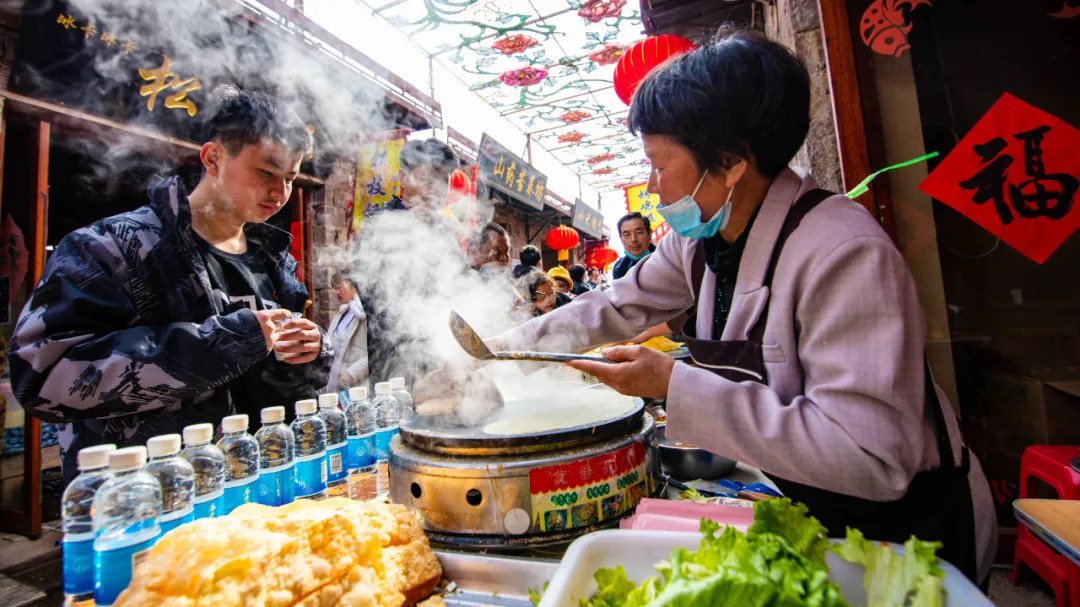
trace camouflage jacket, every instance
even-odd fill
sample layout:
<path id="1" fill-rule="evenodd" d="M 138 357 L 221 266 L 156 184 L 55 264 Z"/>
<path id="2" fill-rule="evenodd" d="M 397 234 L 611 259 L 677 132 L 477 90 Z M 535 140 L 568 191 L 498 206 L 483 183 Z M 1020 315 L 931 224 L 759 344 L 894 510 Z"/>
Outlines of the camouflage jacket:
<path id="1" fill-rule="evenodd" d="M 150 204 L 136 210 L 101 220 L 64 237 L 51 255 L 39 283 L 20 316 L 9 347 L 12 392 L 27 412 L 46 422 L 65 424 L 60 430 L 65 480 L 74 476 L 77 450 L 95 444 L 138 445 L 155 435 L 178 432 L 186 425 L 205 422 L 216 424 L 233 409 L 226 385 L 267 354 L 264 337 L 253 312 L 245 308 L 227 311 L 212 293 L 206 268 L 196 244 L 187 197 L 178 179 L 172 177 L 149 188 Z M 309 293 L 295 277 L 297 262 L 288 254 L 292 236 L 272 226 L 249 224 L 246 229 L 260 240 L 274 259 L 281 259 L 272 278 L 280 306 L 301 312 Z M 307 383 L 313 393 L 324 385 L 333 355 L 329 339 L 323 335 L 321 356 L 310 364 L 291 366 L 278 381 Z"/>

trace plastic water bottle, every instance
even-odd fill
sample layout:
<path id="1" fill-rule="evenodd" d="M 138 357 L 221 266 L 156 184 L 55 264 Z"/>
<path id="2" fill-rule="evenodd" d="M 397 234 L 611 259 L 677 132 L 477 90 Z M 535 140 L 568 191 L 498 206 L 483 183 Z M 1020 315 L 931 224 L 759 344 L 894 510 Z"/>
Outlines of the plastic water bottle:
<path id="1" fill-rule="evenodd" d="M 226 461 L 226 469 L 224 487 L 224 510 L 222 514 L 228 514 L 241 505 L 255 501 L 254 493 L 258 488 L 260 456 L 258 442 L 247 431 L 249 427 L 249 419 L 247 415 L 241 414 L 224 417 L 221 424 L 223 436 L 216 445 L 224 454 Z"/>
<path id="2" fill-rule="evenodd" d="M 349 497 L 356 500 L 366 500 L 377 496 L 377 476 L 374 451 L 374 438 L 376 427 L 374 410 L 368 396 L 367 387 L 355 387 L 348 390 L 349 402 L 345 412 L 347 425 L 348 445 Z"/>
<path id="3" fill-rule="evenodd" d="M 375 385 L 376 396 L 372 403 L 375 411 L 376 420 L 375 451 L 377 470 L 377 492 L 381 495 L 389 492 L 389 479 L 388 468 L 389 446 L 394 435 L 398 433 L 398 426 L 401 408 L 399 401 L 391 394 L 390 382 L 380 382 Z"/>
<path id="4" fill-rule="evenodd" d="M 117 449 L 115 445 L 110 444 L 85 448 L 79 451 L 77 457 L 79 473 L 62 494 L 62 523 L 63 527 L 62 562 L 64 601 L 65 607 L 93 607 L 94 573 L 93 529 L 91 516 L 93 499 L 96 493 L 109 477 L 108 466 L 108 455 Z"/>
<path id="5" fill-rule="evenodd" d="M 323 420 L 326 430 L 327 493 L 328 497 L 345 497 L 348 493 L 347 440 L 346 418 L 344 413 L 339 407 L 338 393 L 330 393 L 319 395 L 319 417 Z"/>
<path id="6" fill-rule="evenodd" d="M 262 426 L 256 433 L 255 438 L 258 444 L 260 456 L 260 473 L 258 483 L 257 503 L 269 506 L 279 506 L 291 503 L 294 499 L 295 472 L 294 463 L 295 440 L 292 430 L 284 424 L 285 409 L 282 405 L 262 409 L 260 415 Z"/>
<path id="7" fill-rule="evenodd" d="M 295 402 L 296 418 L 291 425 L 296 443 L 294 460 L 296 465 L 295 498 L 322 499 L 326 497 L 327 482 L 326 441 L 326 427 L 323 421 L 317 414 L 318 402 L 314 399 L 306 399 Z"/>
<path id="8" fill-rule="evenodd" d="M 92 502 L 94 538 L 94 602 L 99 607 L 111 606 L 130 582 L 133 570 L 147 555 L 149 550 L 161 535 L 159 520 L 162 509 L 161 485 L 153 475 L 142 469 L 146 462 L 147 452 L 145 447 L 137 446 L 112 451 L 108 456 L 110 477 L 99 489 Z"/>
<path id="9" fill-rule="evenodd" d="M 213 427 L 210 423 L 190 425 L 183 429 L 184 447 L 181 456 L 189 461 L 194 469 L 196 479 L 195 486 L 194 519 L 213 518 L 224 515 L 224 488 L 226 464 L 225 456 L 211 441 L 213 437 Z"/>
<path id="10" fill-rule="evenodd" d="M 400 405 L 400 415 L 404 416 L 412 414 L 415 410 L 414 402 L 412 397 L 406 388 L 404 377 L 395 377 L 390 379 L 391 394 L 397 399 Z"/>
<path id="11" fill-rule="evenodd" d="M 158 480 L 162 489 L 162 516 L 158 519 L 163 535 L 181 525 L 194 520 L 195 472 L 191 464 L 180 456 L 181 437 L 178 433 L 153 437 L 147 441 L 147 448 L 150 460 L 145 469 Z"/>

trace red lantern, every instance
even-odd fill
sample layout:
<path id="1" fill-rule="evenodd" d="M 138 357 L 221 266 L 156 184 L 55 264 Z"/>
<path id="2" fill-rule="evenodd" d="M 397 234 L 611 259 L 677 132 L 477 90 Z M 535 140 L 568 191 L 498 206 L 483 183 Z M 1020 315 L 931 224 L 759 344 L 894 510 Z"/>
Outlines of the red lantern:
<path id="1" fill-rule="evenodd" d="M 605 247 L 594 250 L 593 255 L 593 267 L 601 268 L 605 268 L 610 264 L 616 261 L 619 258 L 617 252 L 609 247 Z"/>
<path id="2" fill-rule="evenodd" d="M 466 194 L 471 191 L 471 183 L 469 177 L 461 169 L 455 169 L 450 176 L 449 184 L 451 191 Z"/>
<path id="3" fill-rule="evenodd" d="M 672 56 L 698 48 L 689 40 L 679 36 L 665 34 L 642 40 L 626 50 L 621 57 L 615 70 L 613 78 L 614 90 L 623 102 L 629 105 L 633 94 L 641 80 L 656 67 Z"/>
<path id="4" fill-rule="evenodd" d="M 545 241 L 548 247 L 558 251 L 558 260 L 565 261 L 569 259 L 569 255 L 568 250 L 574 248 L 578 244 L 580 239 L 577 231 L 568 226 L 560 225 L 550 230 L 545 237 Z"/>

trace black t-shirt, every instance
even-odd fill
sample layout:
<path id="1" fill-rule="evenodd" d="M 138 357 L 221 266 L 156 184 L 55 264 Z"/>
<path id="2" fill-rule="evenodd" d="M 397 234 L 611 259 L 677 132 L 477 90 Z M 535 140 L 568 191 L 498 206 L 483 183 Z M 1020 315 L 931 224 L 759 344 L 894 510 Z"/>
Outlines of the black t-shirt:
<path id="1" fill-rule="evenodd" d="M 227 314 L 245 307 L 254 311 L 280 308 L 275 298 L 275 290 L 272 278 L 276 265 L 258 241 L 248 237 L 248 250 L 241 254 L 228 253 L 217 248 L 196 235 L 202 257 L 207 268 L 214 298 L 218 300 Z M 289 409 L 290 402 L 278 402 L 282 396 L 264 381 L 264 375 L 270 372 L 272 354 L 253 365 L 239 377 L 230 382 L 228 386 L 236 412 L 248 415 L 250 420 L 258 420 L 260 410 L 268 406 L 285 405 Z"/>

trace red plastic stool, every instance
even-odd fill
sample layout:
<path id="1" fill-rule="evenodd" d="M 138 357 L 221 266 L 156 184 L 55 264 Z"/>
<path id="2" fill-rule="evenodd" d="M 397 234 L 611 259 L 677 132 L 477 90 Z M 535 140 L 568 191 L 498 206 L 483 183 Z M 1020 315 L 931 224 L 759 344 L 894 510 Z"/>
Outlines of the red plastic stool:
<path id="1" fill-rule="evenodd" d="M 1035 445 L 1025 449 L 1021 461 L 1019 499 L 1038 497 L 1033 494 L 1035 477 L 1052 486 L 1057 491 L 1059 499 L 1080 500 L 1080 474 L 1071 467 L 1070 460 L 1074 457 L 1080 456 L 1080 447 Z"/>
<path id="2" fill-rule="evenodd" d="M 1080 568 L 1065 557 L 1051 548 L 1031 532 L 1023 523 L 1019 523 L 1015 550 L 1013 571 L 1009 575 L 1010 581 L 1015 584 L 1022 563 L 1050 585 L 1055 594 L 1057 607 L 1080 607 Z M 1070 459 L 1080 455 L 1080 447 L 1052 446 L 1037 445 L 1026 448 L 1021 460 L 1020 499 L 1034 497 L 1035 479 L 1039 479 L 1053 487 L 1057 491 L 1059 499 L 1080 499 L 1080 475 L 1070 466 Z"/>

